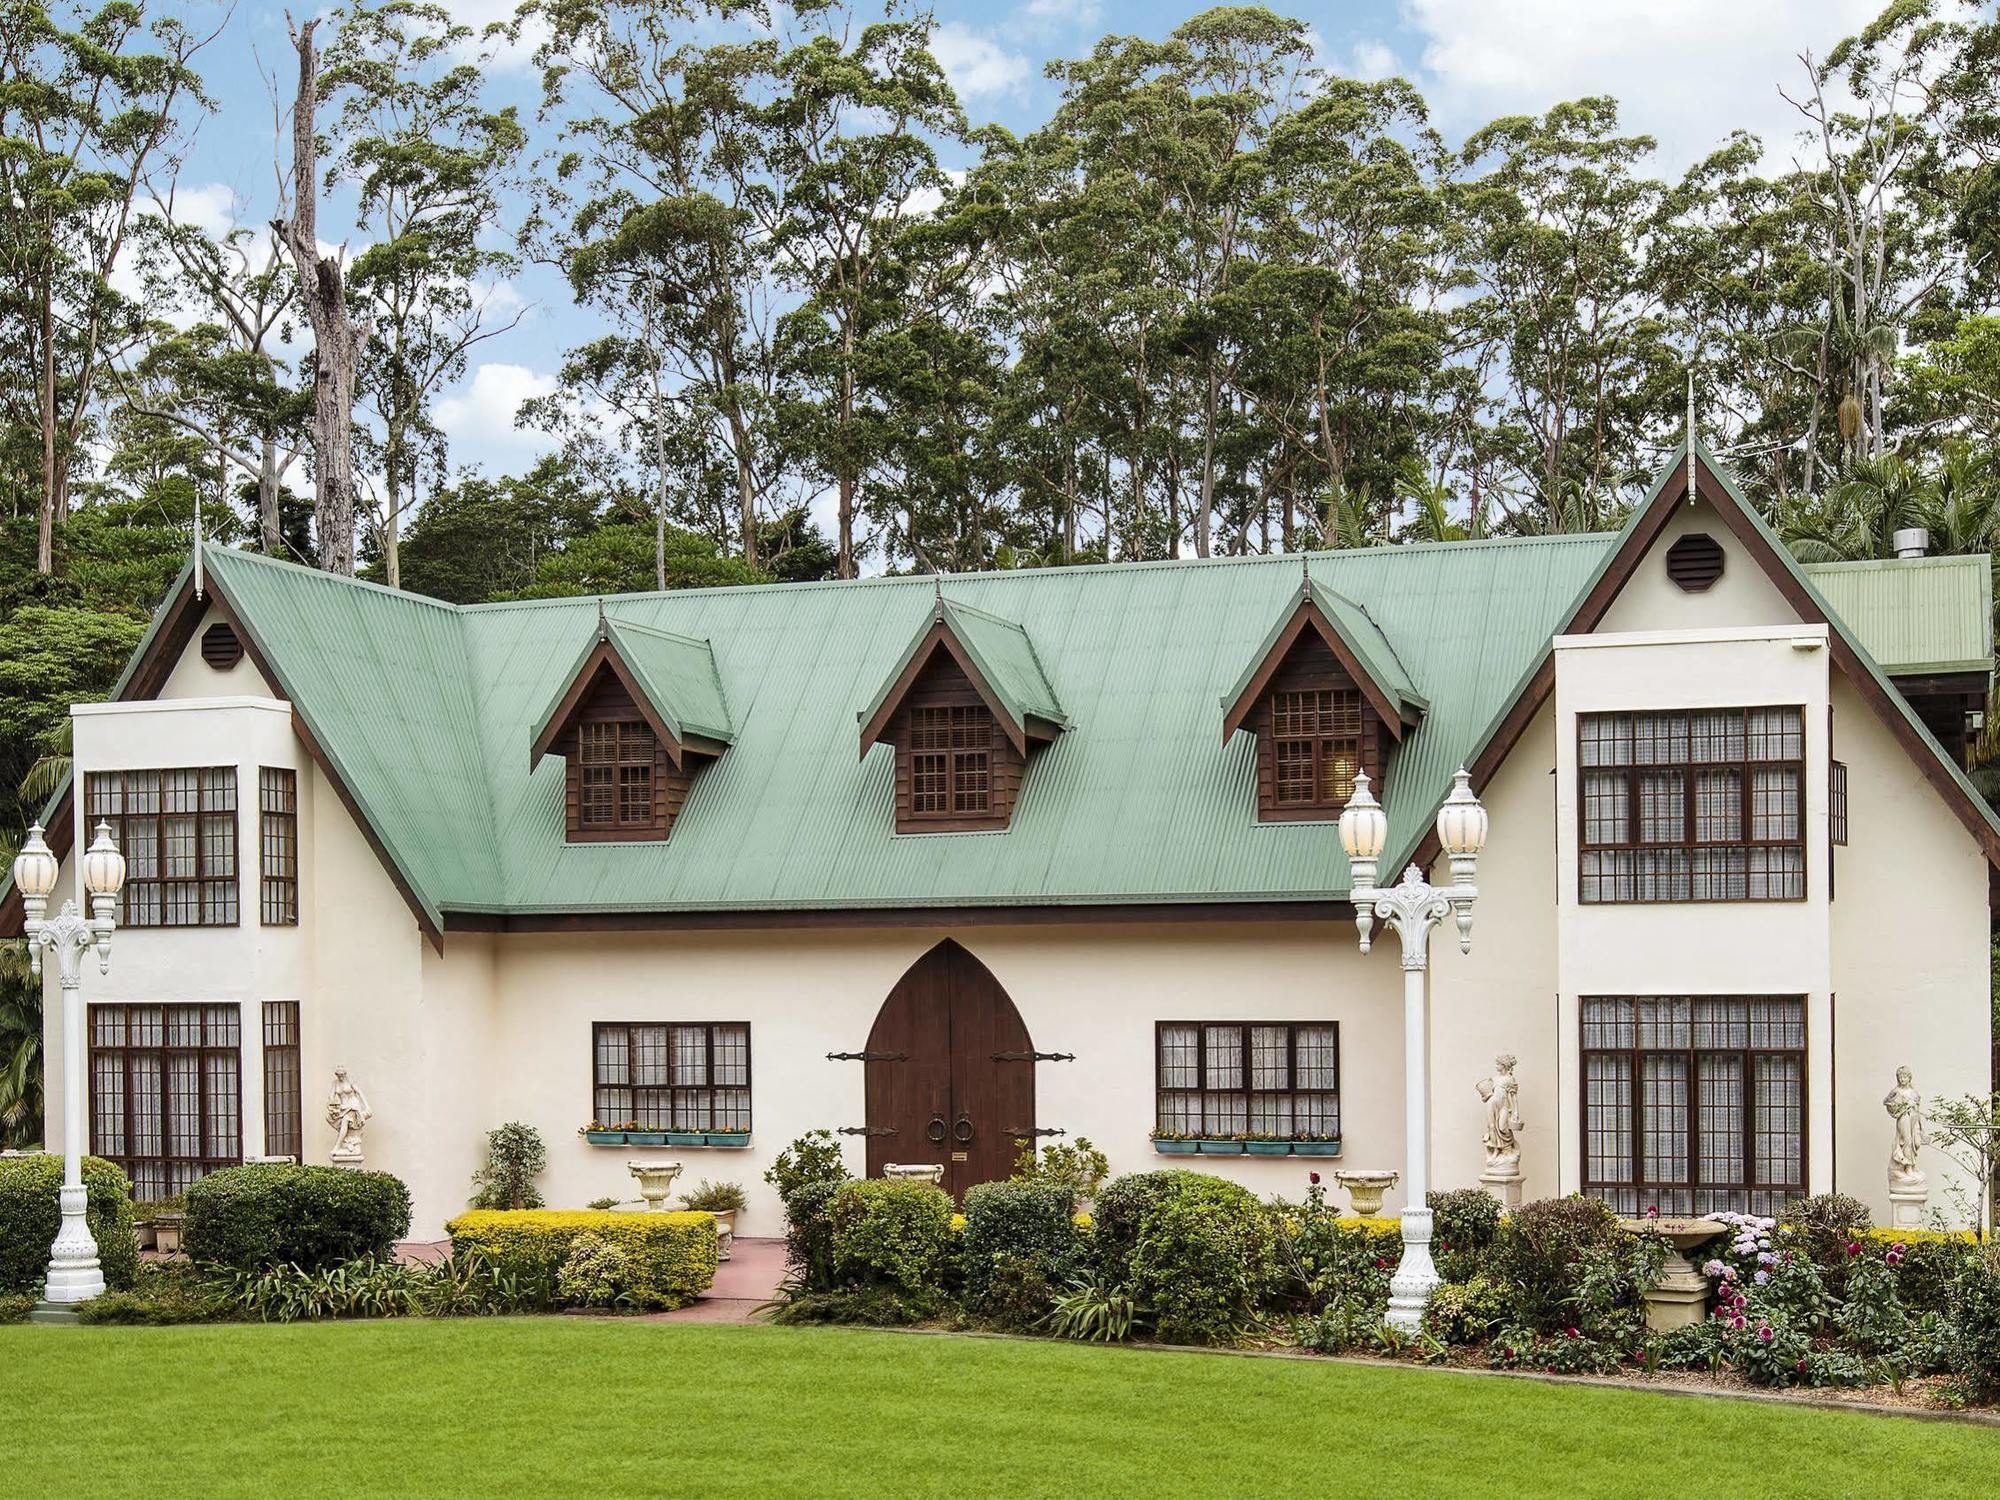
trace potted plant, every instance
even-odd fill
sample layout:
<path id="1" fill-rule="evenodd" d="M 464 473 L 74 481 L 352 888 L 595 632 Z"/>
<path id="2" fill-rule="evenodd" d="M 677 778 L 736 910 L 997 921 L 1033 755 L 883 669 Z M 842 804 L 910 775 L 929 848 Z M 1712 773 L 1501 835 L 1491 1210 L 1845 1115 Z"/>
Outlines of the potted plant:
<path id="1" fill-rule="evenodd" d="M 735 1183 L 713 1183 L 703 1180 L 685 1195 L 684 1206 L 690 1211 L 710 1213 L 715 1220 L 718 1239 L 718 1259 L 728 1260 L 731 1254 L 735 1216 L 746 1208 L 747 1202 L 743 1189 Z"/>
<path id="2" fill-rule="evenodd" d="M 1285 1156 L 1291 1153 L 1293 1140 L 1289 1137 L 1270 1132 L 1249 1132 L 1244 1138 L 1245 1151 L 1250 1155 L 1269 1156 Z"/>
<path id="3" fill-rule="evenodd" d="M 1194 1137 L 1184 1132 L 1155 1129 L 1150 1135 L 1155 1151 L 1160 1154 L 1195 1154 L 1199 1146 Z"/>
<path id="4" fill-rule="evenodd" d="M 1244 1154 L 1246 1143 L 1245 1137 L 1241 1132 L 1224 1137 L 1203 1137 L 1199 1139 L 1198 1148 L 1201 1155 L 1239 1155 Z"/>
<path id="5" fill-rule="evenodd" d="M 184 1205 L 182 1197 L 175 1196 L 148 1206 L 147 1212 L 153 1232 L 153 1248 L 163 1256 L 179 1254 L 181 1248 Z"/>
<path id="6" fill-rule="evenodd" d="M 624 1144 L 626 1137 L 626 1133 L 622 1126 L 609 1125 L 594 1120 L 578 1131 L 589 1144 Z"/>
<path id="7" fill-rule="evenodd" d="M 716 1147 L 739 1148 L 747 1148 L 750 1143 L 750 1132 L 746 1130 L 712 1130 L 704 1133 L 704 1138 L 707 1145 Z"/>
<path id="8" fill-rule="evenodd" d="M 631 1145 L 658 1146 L 668 1144 L 670 1139 L 669 1133 L 660 1128 L 643 1126 L 638 1121 L 627 1121 L 624 1127 L 626 1143 Z"/>
<path id="9" fill-rule="evenodd" d="M 1336 1156 L 1340 1154 L 1341 1142 L 1339 1136 L 1309 1133 L 1303 1133 L 1293 1139 L 1291 1147 L 1293 1154 L 1301 1156 Z"/>
<path id="10" fill-rule="evenodd" d="M 660 1143 L 676 1146 L 701 1146 L 707 1144 L 705 1133 L 698 1130 L 667 1130 Z"/>

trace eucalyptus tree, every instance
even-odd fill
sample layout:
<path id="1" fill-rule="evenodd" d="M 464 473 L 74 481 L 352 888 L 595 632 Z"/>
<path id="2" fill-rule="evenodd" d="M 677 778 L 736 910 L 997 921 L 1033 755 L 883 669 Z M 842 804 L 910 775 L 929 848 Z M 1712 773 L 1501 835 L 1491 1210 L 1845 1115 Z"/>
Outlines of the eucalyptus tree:
<path id="1" fill-rule="evenodd" d="M 7 283 L 0 314 L 11 324 L 0 343 L 14 365 L 8 385 L 33 392 L 40 453 L 36 568 L 52 573 L 54 527 L 68 511 L 71 479 L 106 371 L 133 330 L 135 310 L 111 283 L 130 236 L 144 179 L 178 145 L 179 110 L 206 104 L 192 62 L 207 41 L 170 16 L 151 19 L 137 0 L 113 0 L 94 11 L 35 0 L 0 2 L 0 279 Z"/>
<path id="2" fill-rule="evenodd" d="M 800 300 L 783 319 L 780 336 L 789 399 L 785 408 L 804 462 L 836 492 L 839 576 L 856 574 L 854 527 L 863 479 L 888 437 L 879 402 L 864 385 L 864 344 L 926 312 L 907 292 L 885 284 L 885 271 L 900 236 L 949 185 L 936 157 L 938 144 L 963 138 L 964 120 L 953 92 L 929 47 L 930 17 L 909 18 L 895 0 L 856 36 L 852 9 L 829 0 L 809 0 L 788 12 L 797 34 L 781 37 L 760 122 L 773 148 L 772 179 L 783 191 L 751 199 L 771 215 L 764 226 L 776 254 L 777 276 Z"/>
<path id="3" fill-rule="evenodd" d="M 502 218 L 501 194 L 528 139 L 513 108 L 485 108 L 481 66 L 464 58 L 474 35 L 442 6 L 419 0 L 395 0 L 376 7 L 359 6 L 345 17 L 324 62 L 323 90 L 342 96 L 332 135 L 335 150 L 328 178 L 355 185 L 357 229 L 369 241 L 348 270 L 348 292 L 372 327 L 358 379 L 376 417 L 383 498 L 374 527 L 390 587 L 399 584 L 399 535 L 403 514 L 417 503 L 421 460 L 429 449 L 436 472 L 446 471 L 444 440 L 429 416 L 435 395 L 467 368 L 469 350 L 519 324 L 522 304 L 505 293 L 516 258 L 487 244 Z"/>

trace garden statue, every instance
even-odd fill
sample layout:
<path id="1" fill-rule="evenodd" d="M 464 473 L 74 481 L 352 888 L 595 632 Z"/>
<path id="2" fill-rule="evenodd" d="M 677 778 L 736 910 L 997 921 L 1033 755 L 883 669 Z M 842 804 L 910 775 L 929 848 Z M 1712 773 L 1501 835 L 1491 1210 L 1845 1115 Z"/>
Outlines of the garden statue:
<path id="1" fill-rule="evenodd" d="M 1927 1143 L 1921 1111 L 1922 1097 L 1914 1088 L 1912 1070 L 1906 1065 L 1896 1069 L 1896 1087 L 1884 1098 L 1884 1107 L 1894 1123 L 1894 1139 L 1888 1165 L 1889 1192 L 1892 1228 L 1921 1228 L 1926 1220 L 1927 1178 L 1919 1165 L 1919 1151 Z"/>
<path id="2" fill-rule="evenodd" d="M 326 1103 L 326 1121 L 337 1133 L 330 1160 L 337 1165 L 359 1165 L 363 1159 L 362 1133 L 373 1113 L 364 1094 L 350 1079 L 345 1067 L 335 1067 L 334 1082 Z"/>
<path id="3" fill-rule="evenodd" d="M 1486 1105 L 1487 1122 L 1483 1140 L 1487 1158 L 1487 1175 L 1493 1177 L 1518 1175 L 1520 1154 L 1517 1132 L 1525 1126 L 1517 1111 L 1518 1084 L 1515 1074 L 1517 1060 L 1512 1054 L 1500 1054 L 1495 1061 L 1495 1072 L 1492 1077 L 1480 1080 L 1476 1086 L 1477 1092 Z"/>

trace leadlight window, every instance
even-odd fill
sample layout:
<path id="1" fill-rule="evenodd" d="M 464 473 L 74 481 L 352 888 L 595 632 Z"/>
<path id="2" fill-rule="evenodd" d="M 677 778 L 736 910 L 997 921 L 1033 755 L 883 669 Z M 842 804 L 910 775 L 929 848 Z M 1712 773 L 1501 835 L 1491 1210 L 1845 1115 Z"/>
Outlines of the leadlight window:
<path id="1" fill-rule="evenodd" d="M 910 773 L 910 807 L 913 818 L 986 817 L 991 808 L 992 715 L 984 706 L 911 707 L 907 732 Z"/>
<path id="2" fill-rule="evenodd" d="M 154 1202 L 179 1194 L 208 1172 L 241 1160 L 240 1081 L 240 1013 L 235 1004 L 121 1005 L 90 1006 L 91 1153 L 116 1162 L 132 1178 L 135 1201 Z"/>
<path id="3" fill-rule="evenodd" d="M 1268 1135 L 1283 1138 L 1337 1138 L 1340 1132 L 1338 1023 L 1184 1022 L 1159 1022 L 1156 1027 L 1157 1127 L 1163 1132 L 1194 1136 Z"/>
<path id="4" fill-rule="evenodd" d="M 1359 691 L 1322 689 L 1272 692 L 1269 707 L 1273 755 L 1273 786 L 1276 805 L 1288 808 L 1310 807 L 1339 811 L 1352 794 L 1356 770 L 1361 766 L 1363 723 L 1362 701 Z"/>
<path id="5" fill-rule="evenodd" d="M 1831 843 L 1836 846 L 1846 846 L 1848 842 L 1848 768 L 1844 762 L 1832 761 L 1829 770 L 1829 823 Z"/>
<path id="6" fill-rule="evenodd" d="M 659 740 L 648 724 L 635 720 L 587 721 L 578 726 L 579 820 L 582 830 L 596 832 L 619 830 L 641 832 L 655 829 L 654 779 Z"/>
<path id="7" fill-rule="evenodd" d="M 610 1126 L 634 1122 L 646 1130 L 749 1131 L 751 1127 L 750 1064 L 750 1029 L 746 1023 L 598 1023 L 594 1029 L 594 1071 L 593 1118 Z"/>
<path id="8" fill-rule="evenodd" d="M 235 925 L 238 921 L 236 772 L 233 767 L 91 773 L 87 780 L 88 827 L 105 820 L 127 862 L 127 877 L 120 901 L 120 924 L 134 927 Z"/>
<path id="9" fill-rule="evenodd" d="M 1624 1214 L 1697 1215 L 1728 1211 L 1774 1216 L 1805 1190 L 1805 1003 L 1803 997 L 1587 997 L 1581 1002 L 1585 1192 Z"/>
<path id="10" fill-rule="evenodd" d="M 296 1001 L 266 1001 L 262 1006 L 264 1110 L 264 1155 L 287 1156 L 297 1163 L 303 1160 L 303 1123 L 299 1007 Z"/>
<path id="11" fill-rule="evenodd" d="M 298 833 L 296 772 L 288 768 L 259 767 L 260 822 L 260 915 L 263 925 L 296 925 L 298 921 Z"/>
<path id="12" fill-rule="evenodd" d="M 1663 712 L 1585 714 L 1579 718 L 1580 812 L 1580 901 L 1589 903 L 1801 900 L 1805 896 L 1803 711 L 1798 706 Z"/>

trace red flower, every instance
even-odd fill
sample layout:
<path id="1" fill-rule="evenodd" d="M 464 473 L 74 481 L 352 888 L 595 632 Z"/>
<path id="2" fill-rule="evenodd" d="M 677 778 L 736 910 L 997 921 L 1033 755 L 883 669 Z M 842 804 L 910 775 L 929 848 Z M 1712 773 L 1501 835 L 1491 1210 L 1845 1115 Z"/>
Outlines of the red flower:
<path id="1" fill-rule="evenodd" d="M 1859 1242 L 1849 1242 L 1846 1248 L 1847 1254 L 1851 1257 L 1858 1257 L 1861 1253 L 1862 1247 Z"/>
<path id="2" fill-rule="evenodd" d="M 1573 1339 L 1579 1338 L 1579 1331 L 1576 1327 L 1572 1326 L 1566 1329 L 1566 1337 Z"/>
<path id="3" fill-rule="evenodd" d="M 1385 1259 L 1377 1258 L 1374 1262 L 1375 1268 L 1380 1269 L 1387 1268 L 1388 1264 Z"/>
<path id="4" fill-rule="evenodd" d="M 1808 1361 L 1804 1358 L 1800 1358 L 1796 1363 L 1796 1370 L 1800 1373 L 1804 1373 L 1808 1367 Z"/>
<path id="5" fill-rule="evenodd" d="M 1317 1186 L 1320 1182 L 1320 1174 L 1316 1172 L 1309 1172 L 1309 1183 Z"/>

